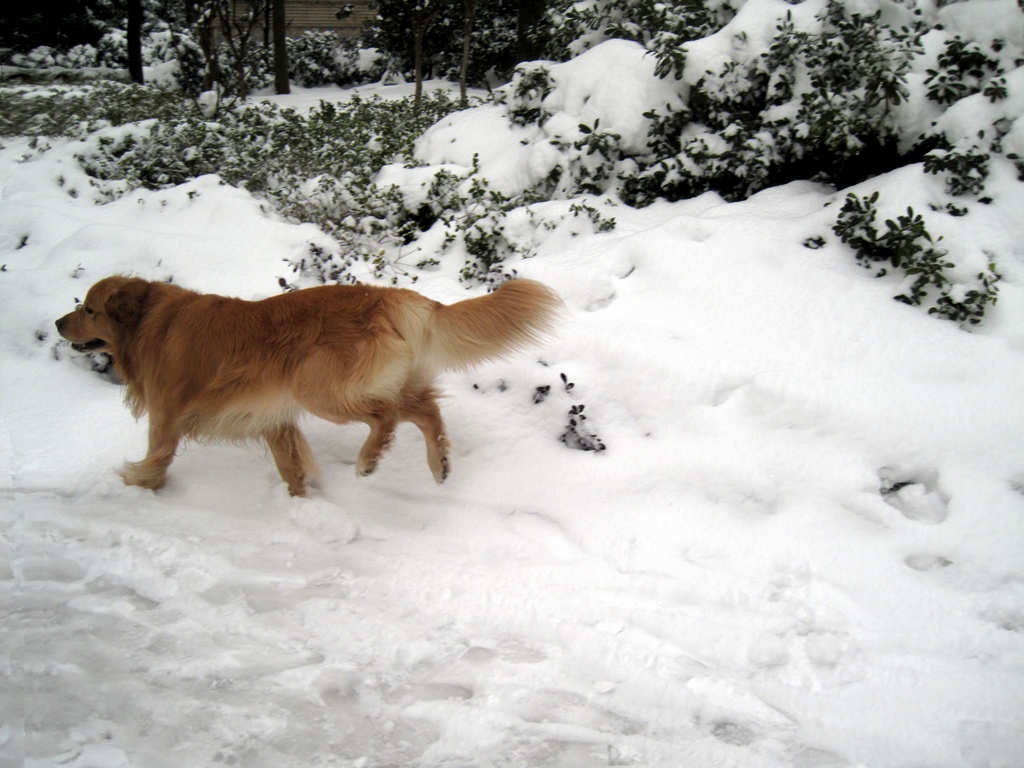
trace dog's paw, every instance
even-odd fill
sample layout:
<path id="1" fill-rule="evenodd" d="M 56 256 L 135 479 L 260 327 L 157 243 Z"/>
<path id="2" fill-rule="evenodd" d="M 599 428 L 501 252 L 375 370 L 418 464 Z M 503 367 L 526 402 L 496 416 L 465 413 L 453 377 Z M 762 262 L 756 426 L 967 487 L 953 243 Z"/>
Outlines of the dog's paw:
<path id="1" fill-rule="evenodd" d="M 150 471 L 144 466 L 144 462 L 135 463 L 127 461 L 124 467 L 120 474 L 125 484 L 131 486 L 135 486 L 149 489 L 154 491 L 158 490 L 164 486 L 166 482 L 166 473 L 163 472 L 157 473 Z"/>
<path id="2" fill-rule="evenodd" d="M 365 461 L 361 460 L 357 461 L 356 470 L 357 476 L 362 477 L 368 476 L 374 473 L 377 468 L 378 463 L 377 459 L 373 459 Z"/>
<path id="3" fill-rule="evenodd" d="M 439 462 L 439 466 L 434 470 L 434 475 L 436 482 L 440 485 L 444 483 L 449 476 L 450 468 L 449 460 L 447 456 L 442 456 Z"/>

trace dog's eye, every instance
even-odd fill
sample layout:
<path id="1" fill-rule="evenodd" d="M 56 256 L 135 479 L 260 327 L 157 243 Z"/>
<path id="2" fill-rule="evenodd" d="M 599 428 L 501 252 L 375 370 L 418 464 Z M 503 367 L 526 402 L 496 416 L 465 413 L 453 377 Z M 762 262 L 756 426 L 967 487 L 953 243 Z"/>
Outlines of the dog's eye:
<path id="1" fill-rule="evenodd" d="M 94 314 L 94 310 L 88 306 L 82 305 L 81 307 L 84 311 L 86 314 L 90 316 Z"/>

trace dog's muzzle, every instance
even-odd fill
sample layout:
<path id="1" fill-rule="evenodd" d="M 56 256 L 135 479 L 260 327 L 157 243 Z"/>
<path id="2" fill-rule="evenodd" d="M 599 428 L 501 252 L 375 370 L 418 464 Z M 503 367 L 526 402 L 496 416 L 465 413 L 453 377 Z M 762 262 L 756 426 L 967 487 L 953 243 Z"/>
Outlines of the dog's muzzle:
<path id="1" fill-rule="evenodd" d="M 72 348 L 78 352 L 87 353 L 107 346 L 107 342 L 99 337 L 85 342 L 74 342 L 69 339 Z M 67 339 L 67 337 L 64 332 L 68 318 L 66 316 L 57 320 L 55 324 L 58 332 L 63 338 Z"/>

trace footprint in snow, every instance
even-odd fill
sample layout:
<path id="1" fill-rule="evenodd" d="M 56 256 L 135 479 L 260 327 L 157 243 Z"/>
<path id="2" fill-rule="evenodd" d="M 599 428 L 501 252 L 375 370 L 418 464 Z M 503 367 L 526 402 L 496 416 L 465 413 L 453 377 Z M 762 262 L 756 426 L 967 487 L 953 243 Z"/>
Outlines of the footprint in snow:
<path id="1" fill-rule="evenodd" d="M 608 307 L 617 297 L 616 291 L 610 287 L 606 287 L 604 290 L 596 291 L 588 300 L 584 307 L 585 311 L 590 312 L 594 312 Z"/>
<path id="2" fill-rule="evenodd" d="M 1024 600 L 1019 594 L 1003 594 L 995 596 L 990 602 L 988 606 L 980 612 L 980 617 L 984 620 L 993 624 L 1003 630 L 1011 632 L 1024 632 Z"/>
<path id="3" fill-rule="evenodd" d="M 475 692 L 470 688 L 459 684 L 439 682 L 427 682 L 404 686 L 400 686 L 388 692 L 384 698 L 390 703 L 409 706 L 416 702 L 453 701 L 464 701 L 474 698 Z"/>
<path id="4" fill-rule="evenodd" d="M 295 499 L 288 514 L 294 524 L 316 536 L 319 540 L 329 543 L 335 542 L 352 543 L 359 535 L 359 526 L 349 518 L 343 509 L 323 499 Z"/>
<path id="5" fill-rule="evenodd" d="M 758 736 L 752 729 L 741 724 L 725 721 L 721 721 L 713 724 L 711 731 L 712 735 L 721 742 L 728 744 L 732 746 L 743 747 L 748 746 L 757 740 Z"/>
<path id="6" fill-rule="evenodd" d="M 549 657 L 542 650 L 534 648 L 517 640 L 509 639 L 488 647 L 477 645 L 468 648 L 462 656 L 461 660 L 474 666 L 480 666 L 499 661 L 515 664 L 536 664 L 544 661 Z"/>
<path id="7" fill-rule="evenodd" d="M 942 556 L 922 553 L 909 555 L 904 561 L 907 566 L 914 570 L 923 572 L 940 570 L 952 565 L 952 561 Z"/>
<path id="8" fill-rule="evenodd" d="M 899 474 L 888 468 L 884 468 L 878 473 L 881 482 L 880 491 L 884 501 L 897 510 L 907 519 L 926 524 L 940 524 L 948 518 L 948 501 L 937 488 L 937 473 L 931 472 L 919 473 L 919 476 Z"/>

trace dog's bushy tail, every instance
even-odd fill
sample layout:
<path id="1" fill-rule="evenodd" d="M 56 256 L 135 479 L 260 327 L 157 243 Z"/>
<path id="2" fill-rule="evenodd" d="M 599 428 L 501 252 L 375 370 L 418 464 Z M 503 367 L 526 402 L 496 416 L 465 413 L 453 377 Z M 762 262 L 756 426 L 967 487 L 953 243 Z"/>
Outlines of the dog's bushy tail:
<path id="1" fill-rule="evenodd" d="M 448 370 L 465 370 L 483 362 L 503 358 L 541 341 L 543 337 L 554 329 L 555 322 L 563 310 L 562 301 L 554 291 L 539 282 L 523 279 L 516 279 L 505 283 L 493 293 L 445 306 L 441 305 L 436 308 L 432 319 L 431 350 L 436 366 Z"/>

